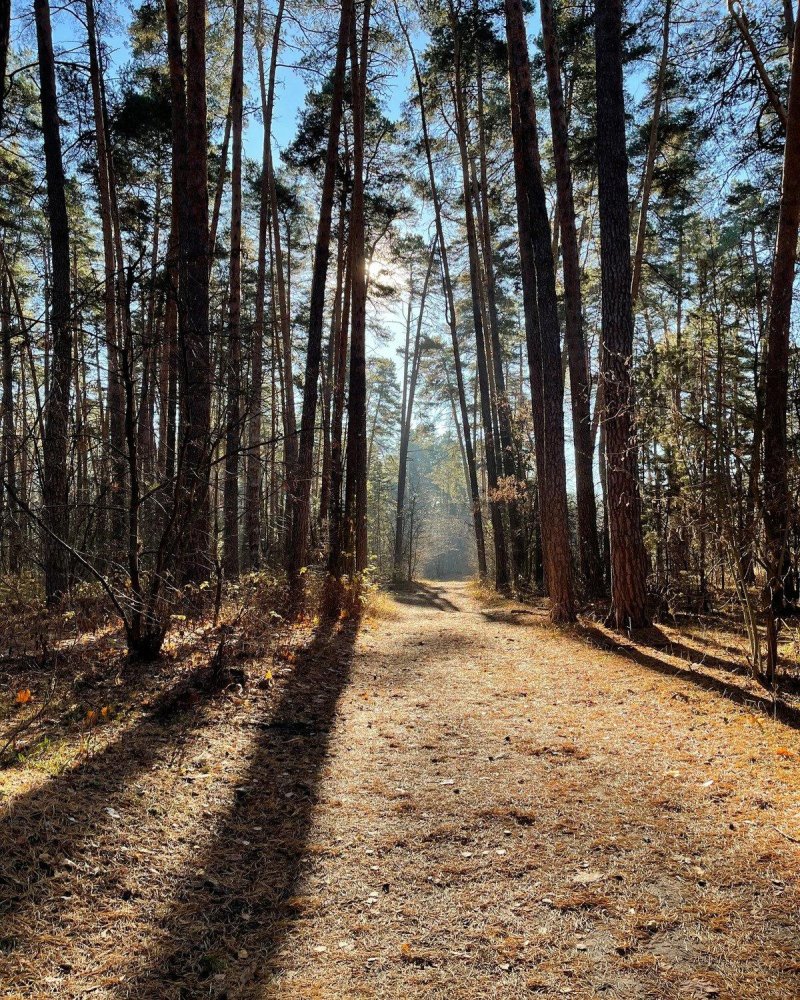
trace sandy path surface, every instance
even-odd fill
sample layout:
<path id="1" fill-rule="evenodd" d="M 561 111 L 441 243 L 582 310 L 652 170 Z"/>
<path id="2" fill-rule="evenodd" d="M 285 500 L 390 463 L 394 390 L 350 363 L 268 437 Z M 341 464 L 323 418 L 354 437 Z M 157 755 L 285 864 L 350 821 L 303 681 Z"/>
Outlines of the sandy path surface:
<path id="1" fill-rule="evenodd" d="M 0 989 L 3 997 L 233 998 L 509 998 L 537 996 L 783 1000 L 800 997 L 799 909 L 800 763 L 797 730 L 644 660 L 592 646 L 584 629 L 555 630 L 540 609 L 507 604 L 483 608 L 462 584 L 429 584 L 393 597 L 379 619 L 316 636 L 267 683 L 260 664 L 242 695 L 195 711 L 176 728 L 149 717 L 71 774 L 41 784 L 11 803 L 0 830 L 15 883 L 3 899 Z"/>
<path id="2" fill-rule="evenodd" d="M 281 968 L 267 995 L 291 997 L 515 997 L 519 996 L 791 998 L 800 996 L 800 951 L 797 867 L 800 849 L 785 837 L 800 833 L 796 731 L 694 686 L 648 670 L 623 656 L 593 648 L 575 634 L 555 632 L 539 610 L 508 605 L 482 610 L 461 584 L 434 585 L 397 596 L 397 618 L 363 630 L 356 646 L 352 680 L 341 701 L 299 888 L 300 912 L 275 956 Z"/>

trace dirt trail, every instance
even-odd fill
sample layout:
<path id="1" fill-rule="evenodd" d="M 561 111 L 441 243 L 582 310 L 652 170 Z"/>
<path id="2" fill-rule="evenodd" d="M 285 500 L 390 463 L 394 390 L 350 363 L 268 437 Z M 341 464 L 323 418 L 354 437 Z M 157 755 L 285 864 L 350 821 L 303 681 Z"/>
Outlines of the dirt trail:
<path id="1" fill-rule="evenodd" d="M 279 997 L 520 997 L 524 996 L 789 998 L 800 996 L 797 862 L 800 849 L 775 830 L 800 837 L 799 760 L 774 751 L 798 747 L 795 731 L 618 655 L 593 648 L 573 633 L 558 633 L 540 610 L 509 605 L 482 610 L 461 584 L 431 585 L 397 596 L 397 618 L 363 631 L 356 647 L 352 681 L 342 700 L 315 816 L 302 888 L 302 913 L 279 949 L 280 972 L 267 995 Z"/>
<path id="2" fill-rule="evenodd" d="M 252 677 L 245 696 L 199 709 L 177 732 L 152 719 L 127 732 L 75 773 L 40 784 L 12 803 L 0 830 L 9 867 L 20 885 L 35 867 L 28 891 L 7 894 L 0 951 L 0 995 L 6 997 L 179 998 L 331 1000 L 338 998 L 511 998 L 531 996 L 785 1000 L 800 997 L 798 743 L 796 730 L 678 675 L 658 659 L 601 650 L 588 643 L 585 629 L 554 630 L 542 609 L 505 604 L 484 609 L 461 584 L 435 584 L 394 596 L 382 617 L 353 630 L 319 634 L 272 688 Z"/>

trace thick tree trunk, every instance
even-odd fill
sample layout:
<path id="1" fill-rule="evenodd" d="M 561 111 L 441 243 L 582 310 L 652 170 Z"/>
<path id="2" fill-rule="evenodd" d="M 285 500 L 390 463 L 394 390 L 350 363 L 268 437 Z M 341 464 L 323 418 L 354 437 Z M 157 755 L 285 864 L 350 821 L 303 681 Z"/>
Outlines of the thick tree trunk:
<path id="1" fill-rule="evenodd" d="M 562 251 L 565 316 L 565 340 L 568 356 L 575 467 L 577 519 L 580 566 L 586 595 L 592 597 L 602 592 L 603 578 L 597 527 L 597 511 L 594 482 L 594 450 L 590 416 L 591 382 L 583 323 L 581 275 L 566 114 L 559 61 L 557 34 L 552 0 L 540 1 L 557 192 L 559 227 Z"/>
<path id="2" fill-rule="evenodd" d="M 800 47 L 794 46 L 792 63 L 778 228 L 770 289 L 764 402 L 764 495 L 763 510 L 767 549 L 767 611 L 768 617 L 767 680 L 773 682 L 777 665 L 777 637 L 778 621 L 785 608 L 785 580 L 787 564 L 787 548 L 791 517 L 788 473 L 787 422 L 790 328 L 800 215 Z"/>
<path id="3" fill-rule="evenodd" d="M 305 561 L 310 522 L 311 487 L 318 398 L 318 387 L 321 362 L 326 280 L 328 269 L 340 131 L 343 107 L 347 51 L 354 26 L 354 4 L 351 0 L 342 3 L 331 104 L 331 113 L 316 241 L 309 313 L 309 326 L 299 451 L 291 482 L 291 533 L 286 569 L 293 578 L 299 573 Z M 358 116 L 360 112 L 355 93 L 361 89 L 354 83 L 353 106 L 355 134 L 358 139 Z M 351 239 L 359 236 L 351 230 Z M 355 80 L 356 69 L 354 65 L 353 74 Z M 361 135 L 363 143 L 363 120 Z M 363 163 L 363 144 L 361 150 Z"/>
<path id="4" fill-rule="evenodd" d="M 223 496 L 224 527 L 223 548 L 223 566 L 227 579 L 236 579 L 239 574 L 239 464 L 241 437 L 241 294 L 242 212 L 242 172 L 244 4 L 244 0 L 236 0 L 232 75 L 231 82 L 232 154 L 229 289 L 226 366 L 227 374 L 227 392 L 225 453 L 225 474 Z"/>
<path id="5" fill-rule="evenodd" d="M 512 110 L 512 137 L 514 144 L 523 289 L 534 405 L 534 434 L 538 429 L 537 458 L 545 578 L 553 621 L 571 621 L 575 616 L 573 596 L 564 450 L 563 389 L 558 312 L 550 227 L 539 158 L 536 113 L 531 83 L 525 26 L 521 0 L 505 0 Z M 541 392 L 539 404 L 534 398 Z"/>
<path id="6" fill-rule="evenodd" d="M 621 0 L 598 0 L 596 11 L 596 35 L 597 147 L 601 252 L 602 326 L 600 369 L 603 394 L 607 487 L 612 586 L 612 616 L 618 628 L 638 628 L 648 624 L 647 595 L 647 557 L 642 532 L 636 432 L 634 421 L 632 375 L 631 371 L 634 327 L 631 297 L 630 229 L 621 34 Z"/>
<path id="7" fill-rule="evenodd" d="M 40 95 L 44 144 L 52 271 L 49 317 L 52 347 L 42 446 L 44 471 L 42 488 L 44 525 L 43 554 L 46 596 L 48 603 L 53 604 L 67 591 L 69 580 L 69 557 L 65 545 L 69 539 L 68 439 L 72 351 L 72 337 L 70 311 L 70 241 L 66 199 L 50 13 L 48 0 L 34 0 L 40 82 Z"/>

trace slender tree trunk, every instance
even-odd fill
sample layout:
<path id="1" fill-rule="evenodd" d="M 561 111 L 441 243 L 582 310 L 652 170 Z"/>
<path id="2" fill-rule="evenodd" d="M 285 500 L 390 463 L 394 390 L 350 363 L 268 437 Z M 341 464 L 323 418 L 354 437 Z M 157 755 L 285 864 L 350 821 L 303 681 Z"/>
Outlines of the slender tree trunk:
<path id="1" fill-rule="evenodd" d="M 93 0 L 86 0 L 86 9 L 91 88 L 92 92 L 97 157 L 98 185 L 104 257 L 104 298 L 106 338 L 110 457 L 111 479 L 110 534 L 112 546 L 119 547 L 125 538 L 126 478 L 127 461 L 125 451 L 125 400 L 120 364 L 118 319 L 121 315 L 119 288 L 125 277 L 118 272 L 113 230 L 110 157 L 107 141 L 101 86 L 101 72 L 98 55 L 97 32 Z"/>
<path id="2" fill-rule="evenodd" d="M 5 117 L 5 89 L 10 32 L 11 14 L 11 0 L 0 0 L 0 131 L 2 131 Z"/>
<path id="3" fill-rule="evenodd" d="M 358 573 L 366 569 L 368 556 L 367 515 L 366 342 L 366 316 L 367 282 L 365 248 L 365 133 L 371 1 L 365 0 L 359 52 L 357 45 L 356 18 L 352 19 L 350 35 L 352 101 L 353 113 L 353 187 L 350 230 L 352 291 L 348 408 L 348 431 L 346 455 L 345 507 L 343 550 L 353 571 Z"/>
<path id="4" fill-rule="evenodd" d="M 755 70 L 761 81 L 769 102 L 784 128 L 787 126 L 787 112 L 770 77 L 749 27 L 749 22 L 743 7 L 742 0 L 728 0 L 728 9 L 743 39 L 751 54 Z"/>
<path id="5" fill-rule="evenodd" d="M 541 392 L 540 404 L 534 403 L 534 433 L 541 439 L 536 448 L 545 579 L 550 600 L 550 611 L 553 621 L 571 621 L 575 615 L 573 598 L 564 448 L 563 389 L 558 312 L 550 227 L 538 151 L 538 130 L 531 81 L 522 0 L 506 0 L 505 8 L 512 110 L 512 137 L 514 144 L 523 289 L 533 397 Z"/>
<path id="6" fill-rule="evenodd" d="M 67 550 L 61 542 L 69 541 L 68 438 L 72 351 L 72 337 L 70 311 L 70 238 L 66 199 L 50 14 L 49 0 L 34 0 L 40 82 L 40 92 L 50 235 L 52 274 L 49 315 L 52 349 L 43 436 L 43 520 L 46 531 L 43 541 L 43 553 L 46 597 L 49 604 L 56 603 L 67 590 L 69 581 L 69 562 Z"/>
<path id="7" fill-rule="evenodd" d="M 11 299 L 8 279 L 5 274 L 0 284 L 0 334 L 2 338 L 2 402 L 0 406 L 0 414 L 2 418 L 0 445 L 0 496 L 5 500 L 4 508 L 0 510 L 0 522 L 8 525 L 6 546 L 6 568 L 14 574 L 20 570 L 20 529 L 16 498 L 17 492 L 15 416 L 13 385 L 13 365 Z"/>
<path id="8" fill-rule="evenodd" d="M 286 268 L 284 264 L 276 186 L 270 146 L 268 151 L 269 159 L 267 178 L 269 186 L 270 214 L 272 233 L 273 263 L 272 268 L 283 369 L 285 402 L 283 410 L 285 482 L 292 484 L 298 451 L 294 388 L 293 356 L 291 330 L 290 278 L 291 250 L 287 234 Z M 291 541 L 287 533 L 287 544 Z M 274 95 L 274 80 L 272 90 Z"/>
<path id="9" fill-rule="evenodd" d="M 778 620 L 785 611 L 785 579 L 788 565 L 787 550 L 791 521 L 791 504 L 788 473 L 787 422 L 790 330 L 800 211 L 800 47 L 795 46 L 792 61 L 778 228 L 770 289 L 764 400 L 764 495 L 763 510 L 767 549 L 767 681 L 774 681 L 778 658 L 777 645 Z"/>
<path id="10" fill-rule="evenodd" d="M 227 350 L 225 361 L 227 372 L 227 394 L 225 474 L 223 496 L 224 527 L 223 550 L 223 565 L 227 579 L 236 579 L 239 574 L 239 462 L 241 438 L 241 293 L 242 213 L 242 172 L 244 4 L 244 0 L 236 0 L 231 95 L 232 141 L 231 216 Z"/>
<path id="11" fill-rule="evenodd" d="M 209 255 L 205 32 L 206 28 L 206 0 L 188 0 L 186 19 L 186 89 L 185 219 L 179 229 L 180 266 L 179 277 L 179 375 L 182 393 L 181 426 L 179 454 L 183 467 L 181 496 L 185 526 L 182 539 L 183 575 L 186 582 L 197 582 L 208 577 L 210 569 L 210 500 L 209 493 L 211 450 L 211 373 L 209 310 Z"/>
<path id="12" fill-rule="evenodd" d="M 158 346 L 157 289 L 157 274 L 161 236 L 161 177 L 156 178 L 155 202 L 153 217 L 153 232 L 151 248 L 149 286 L 147 294 L 146 324 L 142 348 L 143 356 L 143 369 L 137 421 L 137 446 L 142 472 L 148 482 L 152 481 L 155 470 L 155 448 L 154 415 L 159 358 Z"/>
<path id="13" fill-rule="evenodd" d="M 484 439 L 484 447 L 495 558 L 495 587 L 500 591 L 509 587 L 507 556 L 501 503 L 497 497 L 498 482 L 497 451 L 485 334 L 481 306 L 480 272 L 466 135 L 466 112 L 464 107 L 460 60 L 460 45 L 456 40 L 455 59 L 455 83 L 452 89 L 456 120 L 456 130 L 460 154 L 471 289 L 472 313 L 476 344 L 476 357 Z M 450 14 L 455 39 L 459 30 L 454 16 Z"/>
<path id="14" fill-rule="evenodd" d="M 664 0 L 662 48 L 656 85 L 647 154 L 642 182 L 642 199 L 638 223 L 633 265 L 631 298 L 634 308 L 638 299 L 641 281 L 649 205 L 655 168 L 655 164 L 658 147 L 658 135 L 665 82 L 668 64 L 672 0 Z"/>
<path id="15" fill-rule="evenodd" d="M 330 332 L 324 382 L 323 413 L 323 450 L 318 521 L 320 528 L 329 523 L 331 500 L 331 488 L 333 457 L 333 400 L 335 389 L 334 377 L 337 347 L 341 324 L 347 255 L 345 218 L 346 212 L 346 189 L 342 184 L 340 197 L 336 287 L 331 318 Z"/>
<path id="16" fill-rule="evenodd" d="M 341 121 L 342 117 L 347 53 L 355 17 L 353 0 L 342 3 L 331 105 L 331 113 L 316 241 L 309 313 L 309 325 L 300 438 L 300 444 L 291 487 L 291 535 L 286 570 L 294 578 L 304 564 L 310 523 L 311 482 L 313 474 L 313 461 L 324 316 L 325 290 L 328 269 Z M 359 108 L 356 101 L 356 93 L 361 87 L 353 82 L 353 109 L 357 137 Z M 351 228 L 351 240 L 358 236 Z M 363 124 L 362 120 L 362 160 L 363 164 Z M 364 18 L 370 17 L 368 5 Z M 353 77 L 355 82 L 357 72 L 354 66 Z"/>
<path id="17" fill-rule="evenodd" d="M 511 411 L 506 387 L 497 303 L 497 295 L 488 187 L 488 174 L 484 120 L 483 73 L 481 57 L 479 53 L 477 69 L 477 115 L 480 179 L 480 197 L 475 199 L 480 231 L 484 269 L 485 295 L 492 356 L 498 423 L 500 471 L 515 488 L 514 494 L 506 500 L 511 538 L 510 550 L 514 586 L 518 585 L 525 572 L 525 541 L 519 502 L 524 495 L 525 483 L 520 472 Z"/>
<path id="18" fill-rule="evenodd" d="M 559 61 L 557 34 L 552 0 L 540 1 L 557 192 L 559 226 L 561 237 L 564 289 L 565 321 L 565 339 L 568 356 L 575 467 L 577 522 L 580 564 L 586 596 L 597 596 L 603 589 L 602 567 L 597 528 L 597 511 L 594 482 L 594 449 L 590 416 L 591 382 L 583 323 L 581 275 L 566 114 Z"/>
<path id="19" fill-rule="evenodd" d="M 343 572 L 343 505 L 342 488 L 344 476 L 343 453 L 343 428 L 345 401 L 345 383 L 347 371 L 347 351 L 350 310 L 352 295 L 352 247 L 348 238 L 346 255 L 342 311 L 337 333 L 332 406 L 330 512 L 329 523 L 329 553 L 328 568 L 331 575 L 338 576 Z"/>
<path id="20" fill-rule="evenodd" d="M 430 248 L 426 273 L 420 297 L 413 350 L 410 380 L 404 377 L 404 404 L 403 408 L 398 463 L 398 477 L 393 565 L 395 577 L 399 577 L 401 569 L 404 544 L 404 511 L 408 456 L 415 395 L 420 366 L 421 336 L 426 302 L 434 263 L 436 248 L 436 240 Z M 410 344 L 407 337 L 405 367 L 408 367 Z M 409 321 L 411 314 L 414 284 L 409 301 Z"/>
<path id="21" fill-rule="evenodd" d="M 259 0 L 256 44 L 263 125 L 262 172 L 260 192 L 258 254 L 255 309 L 250 354 L 250 381 L 248 401 L 248 449 L 246 463 L 245 510 L 245 557 L 248 568 L 256 569 L 260 566 L 261 548 L 261 492 L 263 359 L 267 265 L 267 246 L 269 239 L 272 202 L 271 197 L 271 131 L 275 80 L 284 6 L 284 0 L 280 0 L 275 17 L 269 71 L 265 70 L 263 50 L 263 3 Z"/>
<path id="22" fill-rule="evenodd" d="M 0 502 L 0 519 L 5 517 L 9 525 L 7 551 L 8 555 L 7 566 L 10 572 L 18 571 L 19 549 L 19 528 L 15 506 L 16 482 L 14 426 L 13 369 L 10 292 L 7 286 L 8 276 L 4 274 L 2 281 L 1 323 L 2 327 L 2 380 L 3 392 L 0 413 L 2 417 L 2 437 L 0 444 L 0 498 L 6 497 L 5 515 Z M 6 71 L 10 31 L 11 9 L 11 0 L 0 0 L 0 133 L 4 125 Z"/>
<path id="23" fill-rule="evenodd" d="M 233 95 L 234 81 L 232 75 L 231 86 L 231 95 L 225 120 L 222 146 L 220 151 L 219 166 L 210 226 L 209 239 L 209 267 L 213 266 L 213 261 L 216 250 L 216 242 L 223 195 L 228 166 L 228 160 L 234 112 L 233 105 Z"/>
<path id="24" fill-rule="evenodd" d="M 446 308 L 446 318 L 450 331 L 453 353 L 453 365 L 456 377 L 456 385 L 469 480 L 469 492 L 472 515 L 479 575 L 484 579 L 487 574 L 484 531 L 476 462 L 458 340 L 457 320 L 447 250 L 442 221 L 441 203 L 435 172 L 428 128 L 424 86 L 413 44 L 395 1 L 395 12 L 412 60 L 419 101 L 420 120 L 438 243 Z"/>
<path id="25" fill-rule="evenodd" d="M 638 628 L 648 624 L 647 595 L 647 558 L 642 531 L 636 431 L 634 423 L 632 375 L 631 371 L 634 327 L 631 296 L 630 230 L 622 59 L 621 0 L 598 0 L 596 14 L 597 149 L 601 251 L 602 325 L 600 369 L 603 393 L 606 467 L 612 584 L 612 616 L 618 628 Z"/>

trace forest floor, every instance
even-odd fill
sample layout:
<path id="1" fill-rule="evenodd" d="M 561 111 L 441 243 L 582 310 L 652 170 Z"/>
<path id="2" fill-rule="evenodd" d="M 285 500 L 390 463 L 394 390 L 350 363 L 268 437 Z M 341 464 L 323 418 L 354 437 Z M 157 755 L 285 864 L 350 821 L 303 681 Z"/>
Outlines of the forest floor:
<path id="1" fill-rule="evenodd" d="M 565 630 L 550 626 L 543 606 L 483 600 L 467 584 L 423 584 L 380 600 L 364 619 L 276 624 L 259 649 L 237 647 L 224 687 L 209 680 L 209 643 L 189 628 L 163 663 L 131 673 L 119 651 L 103 666 L 91 646 L 109 641 L 101 628 L 79 640 L 87 668 L 67 691 L 57 687 L 21 741 L 27 749 L 0 773 L 0 993 L 3 997 L 335 1000 L 339 998 L 505 998 L 528 997 L 783 1000 L 800 997 L 800 742 L 793 708 L 774 720 L 765 701 L 718 649 L 700 664 L 710 642 L 666 630 L 622 642 L 591 621 Z M 5 672 L 0 682 L 34 692 L 5 714 L 33 712 L 47 682 L 31 659 L 25 676 Z"/>

